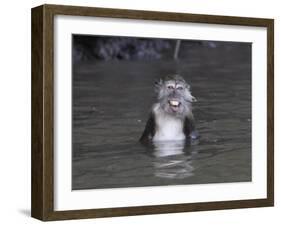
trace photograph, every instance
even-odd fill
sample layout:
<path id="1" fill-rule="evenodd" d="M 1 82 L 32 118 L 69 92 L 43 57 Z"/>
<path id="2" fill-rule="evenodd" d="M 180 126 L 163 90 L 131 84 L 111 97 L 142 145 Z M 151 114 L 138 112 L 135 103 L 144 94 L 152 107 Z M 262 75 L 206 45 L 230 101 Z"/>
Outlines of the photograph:
<path id="1" fill-rule="evenodd" d="M 252 58 L 252 43 L 209 40 L 170 39 L 166 38 L 89 35 L 85 34 L 72 34 L 72 164 L 72 190 L 95 189 L 107 189 L 135 187 L 206 184 L 217 183 L 252 182 L 252 177 Z"/>
<path id="2" fill-rule="evenodd" d="M 32 83 L 31 101 L 32 105 L 31 190 L 31 217 L 45 221 L 141 215 L 264 207 L 274 206 L 274 18 L 265 18 L 152 11 L 81 6 L 53 5 L 45 4 L 32 9 L 31 29 Z"/>

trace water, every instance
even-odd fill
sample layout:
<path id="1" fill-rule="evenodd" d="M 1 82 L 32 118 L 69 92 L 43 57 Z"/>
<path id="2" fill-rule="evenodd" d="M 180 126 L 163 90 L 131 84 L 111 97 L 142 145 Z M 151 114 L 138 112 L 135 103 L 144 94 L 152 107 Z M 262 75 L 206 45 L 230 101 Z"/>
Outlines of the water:
<path id="1" fill-rule="evenodd" d="M 191 48 L 185 53 L 185 57 L 177 62 L 172 60 L 158 61 L 117 61 L 80 63 L 73 67 L 73 140 L 72 177 L 72 189 L 108 188 L 192 184 L 239 182 L 251 181 L 251 49 L 249 44 L 233 44 L 215 48 L 199 45 Z M 200 136 L 199 140 L 189 143 L 159 143 L 154 146 L 143 146 L 138 141 L 143 131 L 150 109 L 155 97 L 153 90 L 153 82 L 160 77 L 176 70 L 180 71 L 191 86 L 193 95 L 197 98 L 198 102 L 194 104 L 194 114 Z"/>

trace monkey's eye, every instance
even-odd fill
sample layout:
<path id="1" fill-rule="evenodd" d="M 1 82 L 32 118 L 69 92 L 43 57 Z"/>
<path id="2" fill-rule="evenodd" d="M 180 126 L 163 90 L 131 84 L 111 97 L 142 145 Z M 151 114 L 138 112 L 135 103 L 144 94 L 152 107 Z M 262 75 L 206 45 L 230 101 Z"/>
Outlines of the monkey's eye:
<path id="1" fill-rule="evenodd" d="M 180 86 L 176 88 L 179 90 L 183 90 L 183 88 L 184 87 Z"/>
<path id="2" fill-rule="evenodd" d="M 174 87 L 170 85 L 166 88 L 170 89 L 174 89 Z"/>

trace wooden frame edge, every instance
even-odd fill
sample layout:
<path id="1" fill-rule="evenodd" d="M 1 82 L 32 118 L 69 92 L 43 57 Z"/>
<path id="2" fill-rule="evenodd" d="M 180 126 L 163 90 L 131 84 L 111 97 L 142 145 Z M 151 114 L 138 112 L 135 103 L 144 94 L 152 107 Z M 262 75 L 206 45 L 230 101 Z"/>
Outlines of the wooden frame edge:
<path id="1" fill-rule="evenodd" d="M 31 188 L 32 192 L 31 199 L 31 216 L 41 220 L 47 220 L 50 213 L 52 213 L 54 208 L 53 203 L 53 19 L 51 14 L 47 12 L 45 4 L 32 9 L 31 13 L 32 17 L 32 24 L 31 28 L 32 38 L 31 49 L 32 55 L 31 59 L 32 65 L 32 80 L 32 110 L 31 108 L 32 116 L 32 157 L 31 161 L 32 165 L 31 170 L 32 174 L 31 181 Z"/>
<path id="2" fill-rule="evenodd" d="M 48 216 L 43 221 L 66 220 L 84 219 L 95 218 L 103 218 L 112 217 L 131 216 L 143 215 L 160 214 L 177 213 L 186 212 L 195 212 L 204 211 L 221 210 L 230 209 L 267 207 L 272 206 L 272 202 L 267 199 L 257 199 L 253 200 L 247 200 L 212 202 L 197 203 L 179 204 L 148 206 L 127 207 L 117 208 L 91 209 L 75 210 L 59 211 L 55 211 L 49 212 Z"/>
<path id="3" fill-rule="evenodd" d="M 43 204 L 44 206 L 43 189 L 44 186 L 43 179 L 43 127 L 42 123 L 43 117 L 43 108 L 42 104 L 43 94 L 43 30 L 43 6 L 40 6 L 32 10 L 32 20 L 31 31 L 32 35 L 31 44 L 31 59 L 32 63 L 31 78 L 32 85 L 31 96 L 32 99 L 31 104 L 32 108 L 31 110 L 32 114 L 31 129 L 32 127 L 31 146 L 31 164 L 32 162 L 31 169 L 31 216 L 39 219 L 43 219 Z"/>
<path id="4" fill-rule="evenodd" d="M 272 19 L 267 22 L 267 197 L 273 207 L 274 205 L 274 20 Z"/>
<path id="5" fill-rule="evenodd" d="M 54 14 L 65 15 L 107 17 L 113 18 L 134 19 L 150 20 L 163 21 L 186 22 L 197 23 L 202 23 L 221 24 L 230 25 L 253 26 L 253 22 L 256 26 L 266 27 L 269 23 L 273 19 L 248 17 L 228 16 L 217 15 L 185 13 L 156 11 L 138 10 L 125 9 L 107 8 L 95 7 L 77 6 L 63 5 L 45 4 L 44 7 L 48 10 Z"/>

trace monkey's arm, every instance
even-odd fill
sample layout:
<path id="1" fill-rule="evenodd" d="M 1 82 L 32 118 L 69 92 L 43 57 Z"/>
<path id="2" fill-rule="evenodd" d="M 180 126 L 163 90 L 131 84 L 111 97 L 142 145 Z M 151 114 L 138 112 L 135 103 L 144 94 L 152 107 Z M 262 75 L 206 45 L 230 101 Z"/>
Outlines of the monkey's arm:
<path id="1" fill-rule="evenodd" d="M 184 132 L 185 136 L 191 138 L 191 139 L 195 139 L 199 138 L 199 134 L 197 130 L 196 129 L 195 125 L 195 121 L 192 113 L 190 114 L 185 118 L 184 123 Z"/>
<path id="2" fill-rule="evenodd" d="M 144 143 L 147 142 L 154 136 L 155 132 L 155 120 L 154 115 L 151 111 L 149 118 L 147 122 L 143 133 L 140 139 L 140 142 Z"/>

